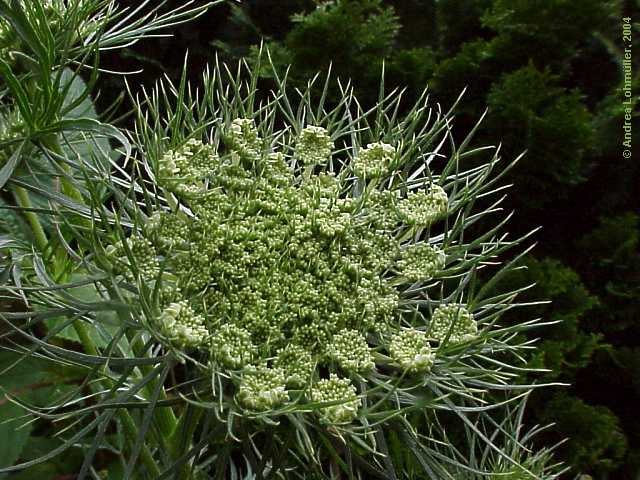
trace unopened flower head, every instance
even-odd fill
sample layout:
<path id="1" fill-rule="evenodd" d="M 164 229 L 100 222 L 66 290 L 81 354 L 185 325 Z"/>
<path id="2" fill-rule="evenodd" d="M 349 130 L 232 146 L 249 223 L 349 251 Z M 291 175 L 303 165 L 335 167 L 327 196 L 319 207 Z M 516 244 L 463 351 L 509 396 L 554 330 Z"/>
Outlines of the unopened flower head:
<path id="1" fill-rule="evenodd" d="M 402 276 L 411 281 L 427 281 L 431 279 L 436 275 L 444 268 L 446 259 L 445 254 L 439 249 L 426 243 L 412 244 L 403 250 L 401 259 L 397 263 L 397 267 Z"/>
<path id="2" fill-rule="evenodd" d="M 249 364 L 254 360 L 256 349 L 251 339 L 251 335 L 247 330 L 231 324 L 226 324 L 219 327 L 212 336 L 211 341 L 211 349 L 213 357 L 223 365 L 229 368 L 236 369 L 242 368 Z"/>
<path id="3" fill-rule="evenodd" d="M 335 335 L 332 342 L 327 349 L 327 355 L 339 364 L 341 368 L 347 371 L 360 373 L 372 370 L 375 366 L 372 357 L 370 348 L 362 334 L 356 330 L 352 330 L 344 329 Z"/>
<path id="4" fill-rule="evenodd" d="M 312 377 L 315 365 L 312 354 L 302 346 L 291 343 L 284 348 L 279 350 L 275 363 L 275 366 L 281 369 L 284 373 L 287 386 L 293 388 L 301 388 L 307 385 Z"/>
<path id="5" fill-rule="evenodd" d="M 393 160 L 396 153 L 395 148 L 391 145 L 381 142 L 369 143 L 366 148 L 362 149 L 354 161 L 354 170 L 357 176 L 366 179 L 379 177 L 384 175 L 387 171 L 390 164 Z"/>
<path id="6" fill-rule="evenodd" d="M 339 378 L 336 374 L 331 374 L 329 379 L 321 379 L 314 385 L 311 394 L 313 402 L 340 402 L 333 405 L 326 406 L 320 408 L 319 412 L 321 420 L 329 424 L 343 424 L 350 423 L 357 417 L 358 411 L 361 405 L 361 400 L 357 395 L 356 389 L 348 378 Z"/>
<path id="7" fill-rule="evenodd" d="M 424 191 L 410 192 L 407 197 L 398 203 L 397 208 L 402 219 L 411 225 L 423 226 L 427 226 L 435 222 L 447 213 L 448 207 L 448 198 L 446 192 L 438 185 L 431 185 L 428 191 Z"/>
<path id="8" fill-rule="evenodd" d="M 389 352 L 391 357 L 403 370 L 407 370 L 411 372 L 429 372 L 436 356 L 431 350 L 425 332 L 414 329 L 404 329 L 393 335 L 389 347 Z"/>
<path id="9" fill-rule="evenodd" d="M 115 272 L 121 274 L 130 281 L 135 281 L 139 278 L 143 281 L 153 280 L 158 276 L 160 269 L 156 248 L 150 240 L 141 235 L 134 235 L 124 240 L 126 246 L 121 242 L 116 246 L 111 246 L 107 248 L 107 253 L 113 264 Z"/>
<path id="10" fill-rule="evenodd" d="M 168 415 L 154 415 L 155 400 L 133 420 L 162 434 L 173 409 L 190 423 L 165 445 L 151 443 L 149 452 L 140 450 L 145 471 L 192 470 L 194 475 L 230 472 L 230 463 L 249 454 L 249 464 L 238 466 L 241 476 L 258 464 L 280 477 L 329 474 L 330 443 L 386 472 L 384 436 L 392 430 L 407 442 L 441 441 L 446 423 L 467 413 L 478 428 L 490 425 L 491 389 L 509 386 L 501 363 L 517 357 L 523 342 L 509 344 L 519 329 L 479 329 L 470 307 L 445 301 L 479 297 L 478 282 L 491 278 L 486 267 L 477 278 L 475 266 L 489 267 L 507 246 L 501 234 L 475 232 L 483 216 L 496 211 L 488 201 L 481 212 L 470 211 L 475 197 L 489 194 L 482 183 L 494 163 L 461 170 L 455 145 L 447 142 L 448 114 L 421 117 L 425 99 L 404 118 L 396 120 L 394 96 L 384 96 L 376 108 L 364 110 L 350 95 L 328 112 L 309 104 L 315 96 L 302 92 L 292 110 L 280 80 L 273 98 L 262 101 L 245 76 L 221 82 L 217 71 L 204 77 L 204 96 L 181 81 L 144 98 L 150 109 L 138 111 L 130 145 L 115 130 L 102 130 L 120 140 L 136 165 L 113 178 L 107 164 L 81 170 L 71 155 L 63 193 L 79 193 L 71 203 L 59 195 L 45 196 L 70 242 L 56 254 L 82 259 L 68 274 L 49 262 L 19 241 L 6 260 L 24 267 L 25 289 L 15 274 L 3 290 L 28 310 L 27 294 L 44 313 L 64 311 L 69 323 L 78 319 L 91 330 L 117 322 L 117 331 L 101 327 L 99 343 L 77 331 L 89 356 L 58 348 L 62 359 L 71 355 L 90 372 L 96 401 L 108 409 L 115 404 L 135 408 L 133 400 L 151 395 Z M 23 134 L 13 139 L 10 121 L 0 123 L 0 136 L 30 149 L 17 159 L 26 167 L 36 149 Z M 221 432 L 226 452 L 203 452 L 199 440 L 211 424 L 214 437 Z M 507 309 L 513 292 L 491 299 L 491 319 Z M 130 31 L 110 36 L 123 41 L 156 29 L 133 23 Z M 45 253 L 54 230 L 47 225 L 32 235 Z M 439 153 L 427 170 L 422 153 L 436 145 Z M 301 118 L 319 118 L 324 127 L 300 124 Z M 177 23 L 184 16 L 205 11 L 195 8 L 178 11 Z M 50 272 L 62 280 L 53 289 L 45 275 Z M 8 190 L 27 183 L 5 177 Z M 200 452 L 183 467 L 170 464 Z M 110 417 L 99 421 L 98 432 L 112 423 Z M 361 138 L 389 141 L 361 145 Z M 447 448 L 419 451 L 447 455 Z M 99 358 L 112 358 L 108 364 L 95 368 Z M 46 193 L 44 189 L 28 188 L 28 195 Z M 30 203 L 15 190 L 16 202 Z M 69 128 L 91 124 L 68 121 Z M 42 208 L 21 210 L 40 215 Z M 415 412 L 422 421 L 408 422 Z M 55 160 L 67 150 L 63 143 Z M 165 452 L 179 455 L 167 461 Z M 264 439 L 274 444 L 262 449 Z M 440 411 L 449 419 L 441 424 Z M 128 430 L 137 428 L 122 420 Z"/>
<path id="11" fill-rule="evenodd" d="M 276 408 L 286 402 L 289 398 L 285 384 L 285 376 L 283 371 L 279 368 L 269 368 L 265 366 L 249 367 L 243 372 L 237 397 L 239 403 L 244 407 L 251 410 L 260 411 L 270 410 Z"/>
<path id="12" fill-rule="evenodd" d="M 244 159 L 251 161 L 257 159 L 260 155 L 262 147 L 262 140 L 259 135 L 253 120 L 245 118 L 239 118 L 233 120 L 228 131 L 227 140 L 228 146 Z"/>
<path id="13" fill-rule="evenodd" d="M 321 417 L 328 423 L 349 423 L 356 417 L 360 402 L 351 381 L 336 374 L 367 378 L 377 371 L 371 344 L 389 351 L 389 344 L 376 345 L 379 339 L 388 339 L 397 331 L 401 291 L 397 277 L 425 280 L 434 276 L 444 263 L 442 252 L 426 244 L 404 246 L 396 234 L 403 221 L 398 215 L 398 204 L 413 198 L 401 199 L 398 192 L 383 188 L 368 188 L 362 196 L 351 195 L 352 176 L 333 171 L 328 161 L 333 149 L 330 132 L 321 127 L 308 126 L 298 138 L 261 139 L 253 119 L 234 119 L 224 131 L 222 148 L 192 139 L 160 157 L 160 188 L 172 193 L 181 205 L 152 212 L 142 229 L 148 253 L 140 256 L 154 261 L 148 273 L 154 273 L 160 259 L 163 267 L 159 307 L 167 318 L 179 317 L 177 305 L 184 297 L 204 307 L 196 323 L 210 332 L 205 343 L 196 341 L 205 334 L 187 330 L 182 334 L 184 346 L 197 343 L 214 369 L 247 372 L 233 394 L 241 406 L 254 410 L 270 410 L 289 401 L 289 392 L 312 388 L 313 399 L 343 400 L 342 404 L 321 409 Z M 367 177 L 387 170 L 397 153 L 392 146 L 378 142 L 360 150 Z M 414 338 L 414 343 L 394 344 L 400 366 L 425 372 L 430 360 L 428 347 Z M 426 198 L 438 198 L 439 187 L 432 187 Z M 329 380 L 317 380 L 322 371 L 330 374 Z M 284 153 L 293 150 L 293 158 L 289 161 Z M 280 151 L 281 142 L 294 142 Z"/>
<path id="14" fill-rule="evenodd" d="M 200 140 L 190 139 L 181 147 L 175 150 L 168 150 L 158 161 L 158 175 L 160 183 L 171 190 L 183 195 L 195 194 L 200 190 L 201 182 L 216 171 L 219 161 L 218 155 L 212 147 L 204 144 Z"/>
<path id="15" fill-rule="evenodd" d="M 295 148 L 295 157 L 302 165 L 307 166 L 325 165 L 329 161 L 334 145 L 326 129 L 322 127 L 310 125 L 303 129 L 296 141 Z"/>
<path id="16" fill-rule="evenodd" d="M 183 300 L 168 305 L 163 311 L 159 318 L 159 322 L 164 333 L 168 338 L 178 346 L 193 347 L 201 346 L 206 344 L 209 338 L 209 333 L 204 323 L 204 318 L 200 315 L 196 314 L 187 301 Z"/>
<path id="17" fill-rule="evenodd" d="M 442 342 L 448 337 L 448 343 L 458 343 L 474 339 L 478 334 L 477 324 L 472 313 L 468 311 L 465 305 L 454 303 L 439 306 L 433 313 L 429 327 L 429 337 Z"/>

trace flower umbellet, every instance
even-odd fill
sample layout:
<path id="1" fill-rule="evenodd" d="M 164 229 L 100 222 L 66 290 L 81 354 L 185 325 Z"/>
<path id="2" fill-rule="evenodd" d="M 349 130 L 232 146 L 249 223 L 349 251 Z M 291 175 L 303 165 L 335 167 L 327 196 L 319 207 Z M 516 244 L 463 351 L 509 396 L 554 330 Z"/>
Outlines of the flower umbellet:
<path id="1" fill-rule="evenodd" d="M 428 372 L 434 362 L 435 356 L 429 343 L 425 332 L 414 329 L 404 329 L 392 335 L 389 347 L 390 355 L 394 361 L 404 369 L 413 372 Z"/>
<path id="2" fill-rule="evenodd" d="M 398 271 L 409 280 L 414 281 L 423 281 L 431 279 L 444 269 L 446 260 L 446 256 L 439 248 L 432 246 L 427 243 L 409 245 L 402 253 L 402 257 L 397 263 Z"/>
<path id="3" fill-rule="evenodd" d="M 409 224 L 427 226 L 441 218 L 446 214 L 448 206 L 448 198 L 446 192 L 438 185 L 431 185 L 428 190 L 410 192 L 404 200 L 398 203 L 398 211 L 402 219 Z"/>
<path id="4" fill-rule="evenodd" d="M 438 307 L 432 314 L 429 331 L 430 337 L 440 342 L 447 340 L 454 343 L 458 343 L 476 338 L 478 330 L 473 314 L 469 312 L 465 306 L 460 304 L 446 304 Z"/>
<path id="5" fill-rule="evenodd" d="M 354 171 L 359 177 L 366 178 L 375 178 L 383 176 L 386 172 L 396 153 L 396 149 L 391 145 L 380 142 L 369 144 L 361 151 L 354 161 Z"/>
<path id="6" fill-rule="evenodd" d="M 326 165 L 329 160 L 334 145 L 326 129 L 318 126 L 309 125 L 302 130 L 296 142 L 296 147 L 295 156 L 296 160 L 307 166 Z"/>
<path id="7" fill-rule="evenodd" d="M 183 300 L 179 302 L 169 304 L 163 311 L 159 318 L 161 328 L 167 337 L 181 347 L 196 347 L 205 344 L 209 338 L 209 334 L 204 325 L 204 320 L 202 316 L 194 313 L 187 301 Z"/>
<path id="8" fill-rule="evenodd" d="M 317 402 L 326 403 L 334 402 L 338 404 L 324 406 L 319 409 L 320 419 L 327 423 L 334 424 L 351 423 L 356 417 L 361 403 L 356 394 L 356 389 L 348 378 L 341 378 L 332 373 L 329 379 L 322 379 L 317 382 L 312 391 L 312 399 Z"/>

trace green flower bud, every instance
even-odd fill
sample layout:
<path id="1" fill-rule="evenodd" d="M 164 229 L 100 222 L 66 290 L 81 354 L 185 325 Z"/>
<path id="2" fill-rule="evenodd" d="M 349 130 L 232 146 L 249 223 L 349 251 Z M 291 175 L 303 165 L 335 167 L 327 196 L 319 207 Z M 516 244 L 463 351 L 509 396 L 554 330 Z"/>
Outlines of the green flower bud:
<path id="1" fill-rule="evenodd" d="M 425 333 L 421 331 L 413 329 L 404 329 L 392 336 L 389 347 L 389 352 L 392 359 L 403 369 L 412 372 L 429 372 L 436 356 L 432 352 Z"/>
<path id="2" fill-rule="evenodd" d="M 396 153 L 395 148 L 389 144 L 378 142 L 368 144 L 366 148 L 360 151 L 359 155 L 354 160 L 354 171 L 358 177 L 367 179 L 380 177 L 385 174 Z"/>
<path id="3" fill-rule="evenodd" d="M 257 367 L 249 366 L 243 373 L 237 398 L 238 402 L 245 408 L 257 411 L 263 411 L 272 409 L 277 407 L 288 401 L 289 397 L 285 385 L 285 376 L 283 371 L 279 368 L 269 368 L 265 366 Z"/>
<path id="4" fill-rule="evenodd" d="M 211 341 L 211 351 L 213 358 L 228 368 L 237 369 L 243 368 L 252 362 L 256 352 L 256 348 L 252 342 L 250 333 L 246 329 L 230 324 L 226 324 L 219 327 L 212 336 Z"/>
<path id="5" fill-rule="evenodd" d="M 206 343 L 209 337 L 209 333 L 205 326 L 203 317 L 195 313 L 186 300 L 182 300 L 171 304 L 165 308 L 158 319 L 164 334 L 173 342 L 178 346 L 187 347 L 197 347 Z"/>
<path id="6" fill-rule="evenodd" d="M 254 161 L 260 158 L 262 147 L 262 140 L 259 135 L 253 120 L 251 119 L 238 118 L 233 120 L 227 134 L 226 141 L 230 149 L 237 153 L 242 158 L 249 160 Z"/>
<path id="7" fill-rule="evenodd" d="M 219 164 L 219 158 L 213 147 L 209 145 L 204 145 L 200 140 L 190 139 L 179 149 L 167 151 L 158 161 L 158 180 L 165 187 L 183 196 L 193 196 L 202 190 L 202 180 L 214 174 Z"/>
<path id="8" fill-rule="evenodd" d="M 291 343 L 284 348 L 278 351 L 278 355 L 275 362 L 275 366 L 281 369 L 284 373 L 287 386 L 295 388 L 301 388 L 307 385 L 313 373 L 315 366 L 313 358 L 310 352 L 301 346 Z"/>
<path id="9" fill-rule="evenodd" d="M 422 281 L 428 281 L 440 272 L 444 268 L 446 259 L 445 255 L 441 250 L 426 243 L 409 245 L 402 253 L 402 257 L 397 263 L 398 270 L 404 277 L 413 282 Z"/>
<path id="10" fill-rule="evenodd" d="M 126 239 L 125 241 L 134 263 L 130 263 L 129 258 L 123 244 L 108 247 L 106 252 L 108 257 L 112 262 L 116 272 L 122 274 L 130 281 L 135 281 L 138 276 L 143 280 L 152 280 L 156 278 L 160 271 L 159 263 L 156 250 L 153 244 L 146 238 L 140 235 L 136 235 Z"/>
<path id="11" fill-rule="evenodd" d="M 323 379 L 317 382 L 313 387 L 311 395 L 314 402 L 341 402 L 334 405 L 327 406 L 319 408 L 319 414 L 322 421 L 329 424 L 344 424 L 351 423 L 357 416 L 358 410 L 361 405 L 361 399 L 358 398 L 356 390 L 349 379 L 345 378 L 339 378 L 336 374 L 331 374 L 329 379 Z"/>
<path id="12" fill-rule="evenodd" d="M 326 165 L 330 158 L 334 144 L 328 134 L 327 130 L 322 127 L 314 126 L 308 126 L 300 132 L 295 144 L 295 158 L 301 163 L 306 166 Z"/>
<path id="13" fill-rule="evenodd" d="M 327 353 L 328 357 L 337 362 L 344 370 L 361 373 L 370 372 L 375 366 L 372 357 L 370 349 L 365 339 L 359 331 L 344 329 L 335 335 L 332 342 L 327 349 Z"/>
<path id="14" fill-rule="evenodd" d="M 449 334 L 449 343 L 458 343 L 474 339 L 477 335 L 477 325 L 473 315 L 467 309 L 465 305 L 459 304 L 446 304 L 438 307 L 433 313 L 429 327 L 429 337 L 442 342 Z"/>
<path id="15" fill-rule="evenodd" d="M 447 213 L 448 209 L 448 197 L 444 190 L 439 185 L 431 185 L 429 191 L 410 192 L 406 198 L 398 203 L 397 207 L 400 217 L 410 225 L 427 226 L 436 221 Z"/>

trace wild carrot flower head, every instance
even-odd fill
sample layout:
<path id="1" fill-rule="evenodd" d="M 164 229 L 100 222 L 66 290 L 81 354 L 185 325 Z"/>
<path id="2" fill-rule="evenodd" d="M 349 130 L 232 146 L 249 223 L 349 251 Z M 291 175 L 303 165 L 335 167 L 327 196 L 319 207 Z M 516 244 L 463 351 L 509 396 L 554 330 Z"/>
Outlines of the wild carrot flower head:
<path id="1" fill-rule="evenodd" d="M 384 343 L 389 333 L 398 330 L 403 283 L 427 281 L 444 268 L 444 253 L 428 244 L 408 242 L 397 236 L 398 229 L 412 230 L 414 223 L 432 223 L 446 212 L 446 195 L 441 187 L 430 185 L 426 191 L 411 193 L 405 198 L 383 187 L 353 196 L 348 169 L 328 169 L 328 159 L 337 154 L 328 129 L 309 125 L 291 139 L 290 148 L 277 149 L 272 139 L 262 137 L 255 119 L 235 118 L 223 128 L 221 145 L 212 145 L 192 138 L 158 156 L 157 181 L 183 207 L 154 210 L 143 229 L 143 237 L 127 238 L 128 249 L 146 282 L 157 276 L 162 264 L 163 276 L 180 295 L 159 313 L 160 323 L 174 345 L 199 348 L 215 368 L 235 370 L 255 369 L 239 378 L 237 399 L 245 408 L 262 410 L 290 401 L 286 390 L 305 388 L 333 399 L 346 391 L 353 406 L 352 385 L 345 387 L 347 380 L 321 381 L 320 372 L 328 370 L 331 375 L 371 374 L 377 370 L 374 349 L 399 355 L 405 360 L 397 362 L 400 368 L 427 371 L 426 365 L 432 358 L 428 344 L 403 348 Z M 369 143 L 353 160 L 355 172 L 367 178 L 388 175 L 396 149 L 387 143 Z M 325 410 L 324 421 L 355 419 L 344 406 Z M 419 218 L 414 222 L 406 222 L 407 215 Z"/>

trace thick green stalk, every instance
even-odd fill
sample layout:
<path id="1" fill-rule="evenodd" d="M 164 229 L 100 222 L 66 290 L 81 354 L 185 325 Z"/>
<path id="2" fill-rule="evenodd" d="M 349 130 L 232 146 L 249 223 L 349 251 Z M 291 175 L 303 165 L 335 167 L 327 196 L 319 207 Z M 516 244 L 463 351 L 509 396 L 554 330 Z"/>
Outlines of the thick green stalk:
<path id="1" fill-rule="evenodd" d="M 37 248 L 43 253 L 46 249 L 48 244 L 48 240 L 45 232 L 36 213 L 28 210 L 22 212 L 31 228 Z M 32 209 L 33 207 L 29 194 L 23 187 L 15 187 L 14 194 L 17 204 L 24 209 Z"/>
<path id="2" fill-rule="evenodd" d="M 154 412 L 154 417 L 159 430 L 161 433 L 164 439 L 169 440 L 175 431 L 178 423 L 176 416 L 171 407 L 157 407 Z M 157 382 L 153 381 L 145 388 L 145 393 L 150 397 L 157 386 Z M 137 356 L 142 356 L 141 347 L 140 343 L 132 343 L 132 349 Z M 152 368 L 151 366 L 144 366 L 140 367 L 142 375 L 144 375 L 150 372 Z M 164 400 L 168 398 L 164 389 L 162 388 L 159 396 L 159 400 Z"/>

